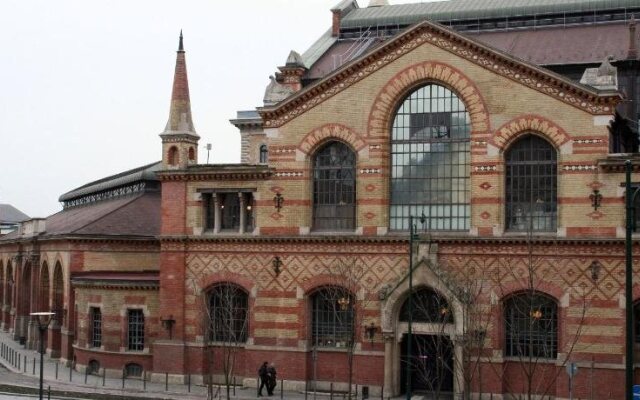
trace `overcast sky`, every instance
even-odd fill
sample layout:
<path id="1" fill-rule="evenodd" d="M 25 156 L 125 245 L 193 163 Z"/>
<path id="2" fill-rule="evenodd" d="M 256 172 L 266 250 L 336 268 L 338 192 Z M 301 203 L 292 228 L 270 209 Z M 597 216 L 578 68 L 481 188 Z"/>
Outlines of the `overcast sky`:
<path id="1" fill-rule="evenodd" d="M 0 7 L 0 145 L 3 168 L 0 173 L 0 203 L 9 203 L 33 217 L 43 217 L 61 210 L 59 195 L 88 182 L 162 159 L 160 136 L 167 119 L 179 31 L 183 28 L 194 123 L 200 136 L 200 161 L 206 160 L 205 143 L 212 143 L 211 162 L 222 163 L 239 162 L 239 133 L 228 121 L 239 110 L 252 109 L 262 104 L 264 90 L 277 66 L 283 65 L 290 50 L 304 52 L 331 24 L 331 9 L 339 0 L 182 0 L 122 0 L 100 1 L 3 0 Z M 367 7 L 369 0 L 359 0 L 360 7 Z M 420 1 L 396 0 L 392 4 Z"/>

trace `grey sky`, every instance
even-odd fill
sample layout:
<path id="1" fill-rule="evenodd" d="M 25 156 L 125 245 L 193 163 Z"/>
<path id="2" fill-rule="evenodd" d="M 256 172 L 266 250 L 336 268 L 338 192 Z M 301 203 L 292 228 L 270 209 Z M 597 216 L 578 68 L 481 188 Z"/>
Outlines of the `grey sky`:
<path id="1" fill-rule="evenodd" d="M 175 1 L 161 0 L 99 1 L 3 0 L 0 6 L 0 88 L 0 145 L 3 167 L 0 176 L 0 203 L 9 203 L 33 217 L 44 217 L 61 209 L 57 199 L 60 194 L 91 181 L 161 159 L 160 134 L 167 120 L 175 56 L 180 28 L 184 30 L 193 117 L 200 138 L 200 161 L 206 160 L 205 143 L 213 143 L 211 163 L 239 162 L 239 134 L 228 121 L 238 110 L 251 109 L 260 104 L 269 76 L 284 62 L 291 49 L 302 53 L 331 25 L 331 9 L 339 0 L 196 0 Z M 366 7 L 370 0 L 359 0 L 360 7 Z M 406 3 L 419 1 L 399 0 L 391 3 Z"/>

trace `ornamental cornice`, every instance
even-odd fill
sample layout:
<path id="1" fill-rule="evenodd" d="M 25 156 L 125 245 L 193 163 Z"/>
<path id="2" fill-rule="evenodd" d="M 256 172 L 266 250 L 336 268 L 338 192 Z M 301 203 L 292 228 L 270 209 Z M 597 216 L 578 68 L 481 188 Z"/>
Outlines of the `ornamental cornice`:
<path id="1" fill-rule="evenodd" d="M 132 281 L 128 282 L 124 281 L 118 282 L 94 281 L 79 281 L 72 279 L 71 282 L 73 287 L 78 288 L 105 289 L 111 289 L 142 290 L 159 290 L 159 286 L 160 286 L 158 282 L 136 282 Z"/>
<path id="2" fill-rule="evenodd" d="M 345 65 L 315 84 L 306 88 L 277 106 L 261 108 L 259 112 L 266 128 L 275 128 L 283 125 L 296 117 L 356 83 L 425 43 L 429 43 L 486 69 L 571 105 L 594 115 L 611 115 L 622 96 L 617 92 L 600 92 L 573 82 L 566 78 L 534 65 L 520 60 L 482 44 L 461 34 L 428 21 L 424 21 L 382 46 L 377 50 Z"/>
<path id="3" fill-rule="evenodd" d="M 268 179 L 274 174 L 272 169 L 267 170 L 251 171 L 246 170 L 244 171 L 192 171 L 187 170 L 171 171 L 162 171 L 157 173 L 157 176 L 160 181 L 199 181 L 222 180 L 263 180 Z"/>

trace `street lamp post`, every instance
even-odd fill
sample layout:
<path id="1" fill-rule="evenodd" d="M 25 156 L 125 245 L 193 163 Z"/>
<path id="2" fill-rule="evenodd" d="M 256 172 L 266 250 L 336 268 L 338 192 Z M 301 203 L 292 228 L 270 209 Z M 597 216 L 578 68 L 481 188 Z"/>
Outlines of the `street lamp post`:
<path id="1" fill-rule="evenodd" d="M 413 300 L 412 294 L 413 292 L 413 263 L 414 241 L 417 237 L 416 228 L 414 224 L 414 217 L 410 214 L 409 219 L 410 235 L 409 242 L 410 246 L 409 255 L 409 285 L 408 308 L 407 348 L 406 381 L 406 399 L 411 400 L 412 395 L 411 382 L 411 374 L 412 370 L 411 366 L 412 362 L 412 334 Z M 423 226 L 426 220 L 426 216 L 422 213 L 420 220 Z"/>
<path id="2" fill-rule="evenodd" d="M 633 400 L 633 368 L 634 364 L 633 360 L 634 356 L 633 327 L 632 281 L 633 277 L 632 256 L 632 229 L 633 223 L 632 219 L 633 213 L 633 201 L 639 189 L 633 190 L 631 184 L 631 176 L 633 167 L 631 161 L 627 160 L 625 164 L 626 220 L 625 255 L 625 290 L 626 324 L 626 345 L 625 368 L 625 400 Z"/>
<path id="3" fill-rule="evenodd" d="M 44 335 L 51 321 L 52 317 L 56 313 L 50 312 L 37 312 L 29 314 L 37 321 L 40 336 L 39 350 L 40 352 L 40 369 L 39 392 L 39 399 L 43 400 L 43 365 L 44 343 Z"/>

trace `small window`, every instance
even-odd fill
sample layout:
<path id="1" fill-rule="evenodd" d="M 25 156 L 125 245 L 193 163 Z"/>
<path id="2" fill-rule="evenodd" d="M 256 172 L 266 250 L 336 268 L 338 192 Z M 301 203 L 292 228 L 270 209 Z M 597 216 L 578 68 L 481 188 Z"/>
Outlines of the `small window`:
<path id="1" fill-rule="evenodd" d="M 87 373 L 93 375 L 99 375 L 100 369 L 100 363 L 96 360 L 90 360 L 87 366 Z"/>
<path id="2" fill-rule="evenodd" d="M 314 346 L 347 348 L 354 339 L 354 302 L 355 298 L 345 289 L 340 287 L 331 286 L 319 290 L 311 296 L 312 308 L 312 343 Z"/>
<path id="3" fill-rule="evenodd" d="M 190 161 L 194 161 L 195 159 L 195 150 L 192 146 L 191 148 L 190 146 L 188 156 Z"/>
<path id="4" fill-rule="evenodd" d="M 179 162 L 178 155 L 178 151 L 177 147 L 173 146 L 169 148 L 168 153 L 168 164 L 171 165 L 175 165 Z"/>
<path id="5" fill-rule="evenodd" d="M 240 199 L 238 193 L 226 193 L 220 194 L 221 222 L 220 230 L 238 230 L 240 225 Z"/>
<path id="6" fill-rule="evenodd" d="M 557 222 L 557 159 L 556 150 L 546 140 L 534 135 L 527 135 L 516 142 L 505 154 L 506 174 L 506 230 L 525 232 L 555 231 Z"/>
<path id="7" fill-rule="evenodd" d="M 141 365 L 136 363 L 130 363 L 125 366 L 125 377 L 142 377 L 143 373 L 143 369 Z"/>
<path id="8" fill-rule="evenodd" d="M 506 343 L 505 355 L 509 357 L 527 357 L 557 359 L 557 304 L 553 299 L 539 293 L 524 293 L 510 297 L 504 302 Z"/>
<path id="9" fill-rule="evenodd" d="M 102 333 L 101 329 L 102 323 L 101 316 L 101 312 L 100 308 L 92 307 L 90 310 L 90 347 L 101 347 L 101 341 Z"/>
<path id="10" fill-rule="evenodd" d="M 335 141 L 327 144 L 318 151 L 314 158 L 313 165 L 313 229 L 318 230 L 353 230 L 355 226 L 356 194 L 356 178 L 355 173 L 356 159 L 355 154 L 348 146 L 340 142 Z"/>
<path id="11" fill-rule="evenodd" d="M 144 315 L 142 310 L 138 309 L 133 309 L 128 311 L 128 350 L 136 351 L 140 351 L 144 350 Z"/>
<path id="12" fill-rule="evenodd" d="M 267 163 L 268 161 L 268 149 L 267 145 L 264 144 L 260 146 L 259 153 L 259 163 Z"/>
<path id="13" fill-rule="evenodd" d="M 203 214 L 204 218 L 203 224 L 204 226 L 204 230 L 209 231 L 213 230 L 215 226 L 215 194 L 208 193 L 203 195 L 203 204 L 204 210 Z"/>
<path id="14" fill-rule="evenodd" d="M 222 283 L 213 287 L 209 293 L 210 336 L 211 341 L 221 341 L 231 343 L 243 343 L 247 341 L 248 319 L 248 293 L 237 285 L 230 283 Z"/>

